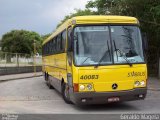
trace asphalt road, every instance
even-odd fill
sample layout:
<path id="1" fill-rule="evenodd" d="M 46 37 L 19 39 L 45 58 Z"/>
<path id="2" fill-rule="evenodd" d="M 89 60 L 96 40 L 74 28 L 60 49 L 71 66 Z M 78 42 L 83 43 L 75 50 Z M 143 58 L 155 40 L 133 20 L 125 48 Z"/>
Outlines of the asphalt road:
<path id="1" fill-rule="evenodd" d="M 146 99 L 145 100 L 137 101 L 126 102 L 122 103 L 118 103 L 103 105 L 96 105 L 82 106 L 78 106 L 71 104 L 66 104 L 59 93 L 53 89 L 49 89 L 45 83 L 45 82 L 42 77 L 37 77 L 35 78 L 31 78 L 16 80 L 10 81 L 0 82 L 0 113 L 5 113 L 26 114 L 90 114 L 101 114 L 106 113 L 110 114 L 117 113 L 135 113 L 139 112 L 144 113 L 159 113 L 160 111 L 160 91 L 148 90 L 148 94 Z"/>

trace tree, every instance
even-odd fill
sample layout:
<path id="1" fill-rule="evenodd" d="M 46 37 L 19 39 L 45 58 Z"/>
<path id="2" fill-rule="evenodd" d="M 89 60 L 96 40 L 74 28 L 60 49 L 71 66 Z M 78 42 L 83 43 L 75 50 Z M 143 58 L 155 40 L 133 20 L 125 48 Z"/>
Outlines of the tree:
<path id="1" fill-rule="evenodd" d="M 7 33 L 2 36 L 1 47 L 2 45 L 2 51 L 5 52 L 18 53 L 33 54 L 34 48 L 33 44 L 35 39 L 36 41 L 36 48 L 37 52 L 41 53 L 42 39 L 38 33 L 24 30 L 13 30 Z"/>
<path id="2" fill-rule="evenodd" d="M 41 36 L 41 37 L 43 41 L 46 39 L 50 36 L 51 36 L 51 33 L 44 35 Z"/>
<path id="3" fill-rule="evenodd" d="M 115 1 L 114 3 L 115 0 L 93 0 L 95 1 L 92 0 L 90 1 L 86 4 L 86 8 L 88 9 L 92 8 L 96 8 L 97 10 L 96 14 L 103 15 L 110 14 L 110 8 L 111 10 L 112 6 L 114 6 Z"/>

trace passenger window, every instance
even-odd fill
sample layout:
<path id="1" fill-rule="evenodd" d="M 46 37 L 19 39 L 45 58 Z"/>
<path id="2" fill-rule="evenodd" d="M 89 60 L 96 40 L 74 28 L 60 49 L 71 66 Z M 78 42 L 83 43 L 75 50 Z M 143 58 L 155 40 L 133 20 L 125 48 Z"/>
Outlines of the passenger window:
<path id="1" fill-rule="evenodd" d="M 50 45 L 51 49 L 51 54 L 53 54 L 53 45 L 54 47 L 53 42 L 53 38 L 51 41 L 51 47 Z"/>
<path id="2" fill-rule="evenodd" d="M 60 53 L 61 51 L 61 34 L 59 34 L 57 38 L 57 52 Z"/>
<path id="3" fill-rule="evenodd" d="M 51 54 L 52 50 L 52 42 L 50 40 L 49 45 L 49 54 Z"/>
<path id="4" fill-rule="evenodd" d="M 47 56 L 49 53 L 49 44 L 47 42 Z"/>
<path id="5" fill-rule="evenodd" d="M 68 42 L 66 43 L 68 43 L 67 47 L 68 51 L 72 51 L 72 45 L 71 36 L 72 28 L 70 28 L 72 27 L 68 28 Z"/>
<path id="6" fill-rule="evenodd" d="M 65 50 L 66 38 L 66 32 L 65 30 L 62 34 L 62 42 L 61 40 L 62 48 L 63 53 Z"/>
<path id="7" fill-rule="evenodd" d="M 54 42 L 54 53 L 57 53 L 57 37 L 55 37 Z"/>

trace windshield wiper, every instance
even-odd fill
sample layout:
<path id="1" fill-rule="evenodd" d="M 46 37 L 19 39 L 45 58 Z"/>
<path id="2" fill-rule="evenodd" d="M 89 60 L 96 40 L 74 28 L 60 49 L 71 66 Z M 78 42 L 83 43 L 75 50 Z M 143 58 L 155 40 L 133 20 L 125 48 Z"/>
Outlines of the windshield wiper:
<path id="1" fill-rule="evenodd" d="M 107 43 L 108 50 L 106 50 L 100 60 L 99 60 L 97 65 L 95 65 L 95 68 L 97 68 L 101 63 L 103 59 L 107 53 L 108 51 L 109 53 L 110 59 L 111 61 L 111 55 L 109 45 L 108 40 Z"/>
<path id="2" fill-rule="evenodd" d="M 132 67 L 132 63 L 130 63 L 130 62 L 124 54 L 123 56 L 123 52 L 122 54 L 121 50 L 117 49 L 116 46 L 114 39 L 113 41 L 116 53 L 117 59 L 118 62 L 118 57 L 117 52 L 121 53 L 120 54 L 126 61 L 129 65 L 131 67 Z"/>
<path id="3" fill-rule="evenodd" d="M 95 65 L 95 68 L 97 68 L 101 63 L 103 59 L 108 51 L 109 50 L 106 50 L 100 60 L 99 60 L 97 65 Z"/>
<path id="4" fill-rule="evenodd" d="M 90 56 L 86 58 L 81 64 L 83 65 L 88 59 L 88 58 L 92 58 Z"/>
<path id="5" fill-rule="evenodd" d="M 132 63 L 130 63 L 130 62 L 127 58 L 127 57 L 123 55 L 121 51 L 118 49 L 117 50 L 122 56 L 130 66 L 131 67 L 132 67 Z"/>

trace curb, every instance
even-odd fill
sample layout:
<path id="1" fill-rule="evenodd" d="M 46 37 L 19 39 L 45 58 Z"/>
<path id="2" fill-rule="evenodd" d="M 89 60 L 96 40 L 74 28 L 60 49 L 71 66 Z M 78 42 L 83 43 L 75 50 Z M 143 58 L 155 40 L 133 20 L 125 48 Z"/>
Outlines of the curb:
<path id="1" fill-rule="evenodd" d="M 16 78 L 6 79 L 2 80 L 4 79 L 0 80 L 0 82 L 10 81 L 13 80 L 16 80 L 28 78 L 39 77 L 43 75 L 37 75 L 35 76 L 29 76 Z"/>

